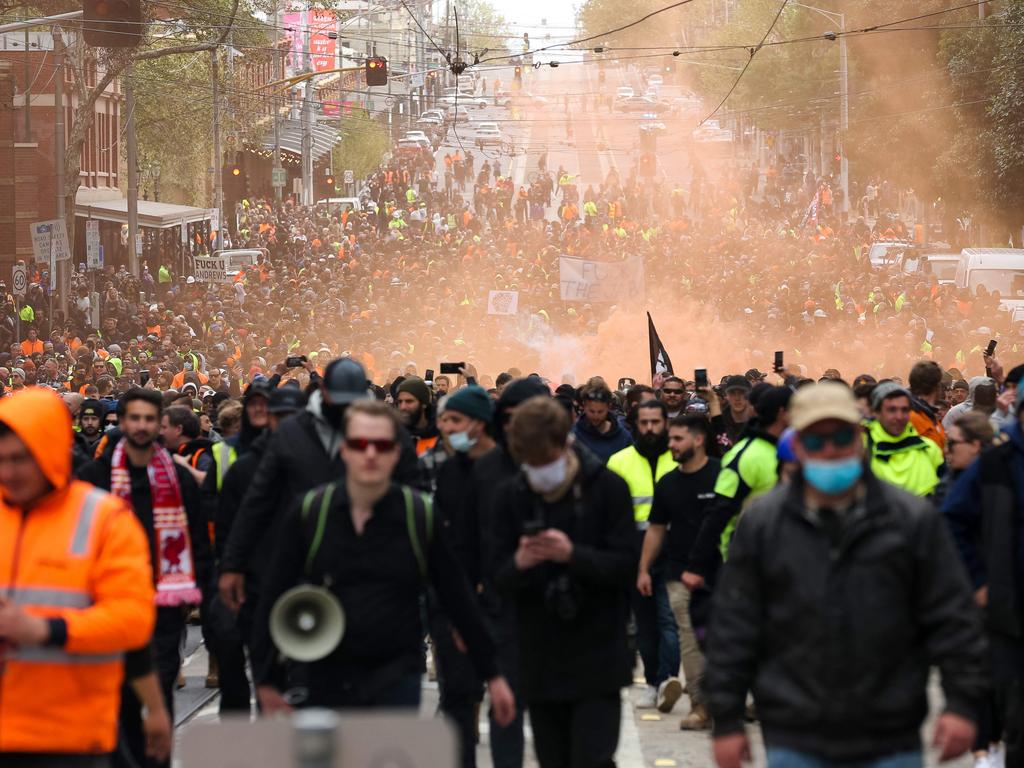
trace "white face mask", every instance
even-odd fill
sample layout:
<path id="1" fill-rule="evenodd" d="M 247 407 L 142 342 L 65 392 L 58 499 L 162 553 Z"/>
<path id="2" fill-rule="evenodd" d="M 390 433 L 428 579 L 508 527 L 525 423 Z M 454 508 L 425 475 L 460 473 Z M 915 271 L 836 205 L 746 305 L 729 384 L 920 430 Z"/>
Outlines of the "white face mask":
<path id="1" fill-rule="evenodd" d="M 522 468 L 526 476 L 529 485 L 536 492 L 542 494 L 550 493 L 564 483 L 567 475 L 567 455 L 563 454 L 561 457 L 550 463 L 539 467 L 523 464 Z"/>
<path id="2" fill-rule="evenodd" d="M 465 431 L 449 434 L 448 439 L 450 445 L 456 452 L 465 453 L 471 450 L 477 444 L 478 438 L 470 437 L 469 430 Z"/>

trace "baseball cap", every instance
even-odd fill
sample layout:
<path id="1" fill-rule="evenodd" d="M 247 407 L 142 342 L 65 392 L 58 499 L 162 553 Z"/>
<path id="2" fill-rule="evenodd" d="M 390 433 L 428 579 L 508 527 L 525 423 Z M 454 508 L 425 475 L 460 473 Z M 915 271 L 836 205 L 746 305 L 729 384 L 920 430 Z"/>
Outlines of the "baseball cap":
<path id="1" fill-rule="evenodd" d="M 724 391 L 727 393 L 731 391 L 742 390 L 749 393 L 752 388 L 750 383 L 745 376 L 734 375 L 726 378 L 724 385 Z"/>
<path id="2" fill-rule="evenodd" d="M 760 372 L 757 368 L 753 368 L 746 371 L 744 378 L 751 380 L 762 380 L 767 378 L 767 374 Z"/>
<path id="3" fill-rule="evenodd" d="M 790 426 L 797 430 L 801 431 L 818 422 L 830 419 L 834 419 L 853 424 L 859 424 L 862 418 L 851 390 L 843 384 L 828 382 L 801 387 L 794 395 L 789 405 L 789 416 Z"/>
<path id="4" fill-rule="evenodd" d="M 296 387 L 290 386 L 283 386 L 275 389 L 270 395 L 268 407 L 268 411 L 273 414 L 292 413 L 302 410 L 306 407 L 307 398 L 303 392 Z"/>

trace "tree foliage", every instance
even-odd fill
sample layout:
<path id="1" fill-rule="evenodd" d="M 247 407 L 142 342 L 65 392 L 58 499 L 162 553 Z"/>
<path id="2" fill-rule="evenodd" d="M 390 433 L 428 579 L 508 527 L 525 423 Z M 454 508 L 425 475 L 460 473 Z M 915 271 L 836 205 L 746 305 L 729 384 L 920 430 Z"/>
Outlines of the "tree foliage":
<path id="1" fill-rule="evenodd" d="M 353 170 L 355 178 L 366 178 L 375 170 L 390 145 L 388 131 L 384 126 L 370 118 L 369 114 L 363 110 L 356 110 L 350 117 L 343 119 L 342 126 L 343 139 L 332 149 L 332 166 L 339 175 L 341 170 Z"/>
<path id="2" fill-rule="evenodd" d="M 941 55 L 950 75 L 957 131 L 954 141 L 939 156 L 936 170 L 938 177 L 949 189 L 955 205 L 969 209 L 978 207 L 992 211 L 992 219 L 1016 227 L 1022 222 L 1021 208 L 1024 203 L 1024 78 L 1020 70 L 1020 52 L 1024 47 L 1024 1 L 995 3 L 995 13 L 975 29 L 944 33 L 941 42 Z"/>

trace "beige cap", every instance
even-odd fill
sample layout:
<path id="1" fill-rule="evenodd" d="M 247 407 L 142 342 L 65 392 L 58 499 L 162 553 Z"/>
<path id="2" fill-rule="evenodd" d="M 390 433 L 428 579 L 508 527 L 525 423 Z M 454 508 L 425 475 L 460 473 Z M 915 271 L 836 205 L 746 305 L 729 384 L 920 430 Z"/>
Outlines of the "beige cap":
<path id="1" fill-rule="evenodd" d="M 843 384 L 828 382 L 804 386 L 797 390 L 789 404 L 789 414 L 790 426 L 799 432 L 818 422 L 829 419 L 835 419 L 854 424 L 859 424 L 862 418 L 851 390 Z"/>

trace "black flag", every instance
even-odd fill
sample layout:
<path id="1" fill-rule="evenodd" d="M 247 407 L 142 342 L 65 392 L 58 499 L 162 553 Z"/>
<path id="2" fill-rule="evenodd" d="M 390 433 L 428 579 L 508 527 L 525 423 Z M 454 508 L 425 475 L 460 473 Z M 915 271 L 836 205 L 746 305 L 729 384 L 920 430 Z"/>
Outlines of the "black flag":
<path id="1" fill-rule="evenodd" d="M 649 339 L 650 359 L 652 382 L 657 374 L 668 375 L 673 374 L 673 367 L 669 356 L 656 331 L 653 321 L 649 312 L 647 314 L 648 321 Z"/>

